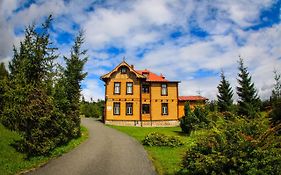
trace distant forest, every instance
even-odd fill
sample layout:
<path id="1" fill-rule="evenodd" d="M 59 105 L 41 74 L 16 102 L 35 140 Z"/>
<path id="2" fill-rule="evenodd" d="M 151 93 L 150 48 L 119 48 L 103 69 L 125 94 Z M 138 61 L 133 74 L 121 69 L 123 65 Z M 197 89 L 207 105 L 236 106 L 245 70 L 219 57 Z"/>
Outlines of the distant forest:
<path id="1" fill-rule="evenodd" d="M 83 117 L 87 117 L 100 118 L 101 119 L 103 115 L 104 107 L 104 100 L 98 99 L 96 102 L 92 100 L 89 102 L 85 101 L 84 98 L 83 98 L 80 104 L 80 115 L 85 116 Z"/>

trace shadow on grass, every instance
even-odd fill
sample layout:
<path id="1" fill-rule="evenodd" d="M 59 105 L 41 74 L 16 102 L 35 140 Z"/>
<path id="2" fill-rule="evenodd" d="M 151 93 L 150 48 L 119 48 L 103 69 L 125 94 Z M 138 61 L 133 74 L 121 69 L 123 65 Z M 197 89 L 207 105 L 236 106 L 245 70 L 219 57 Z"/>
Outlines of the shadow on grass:
<path id="1" fill-rule="evenodd" d="M 92 119 L 99 122 L 104 123 L 102 118 L 88 117 L 83 117 L 87 119 Z"/>
<path id="2" fill-rule="evenodd" d="M 189 135 L 181 131 L 172 131 L 175 132 L 177 135 L 182 136 L 189 136 Z"/>

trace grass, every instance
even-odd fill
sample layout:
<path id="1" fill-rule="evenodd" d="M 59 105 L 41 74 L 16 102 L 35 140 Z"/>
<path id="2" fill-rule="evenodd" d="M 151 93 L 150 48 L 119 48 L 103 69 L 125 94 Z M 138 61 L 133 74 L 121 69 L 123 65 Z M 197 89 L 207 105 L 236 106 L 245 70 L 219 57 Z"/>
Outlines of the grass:
<path id="1" fill-rule="evenodd" d="M 20 135 L 15 132 L 10 131 L 5 128 L 1 123 L 0 125 L 0 174 L 3 175 L 7 175 L 21 173 L 40 166 L 44 164 L 50 160 L 51 159 L 59 156 L 73 149 L 88 138 L 88 132 L 86 128 L 82 126 L 81 127 L 82 135 L 80 138 L 74 139 L 69 142 L 68 143 L 57 148 L 53 150 L 49 156 L 40 156 L 34 157 L 28 160 L 26 159 L 26 155 L 22 153 L 17 152 L 11 145 L 15 140 L 17 140 L 21 139 Z"/>
<path id="2" fill-rule="evenodd" d="M 115 126 L 109 126 L 127 134 L 133 137 L 140 142 L 145 138 L 145 136 L 152 132 L 157 132 L 172 136 L 179 136 L 182 141 L 184 142 L 184 146 L 171 148 L 172 147 L 154 147 L 144 146 L 144 147 L 147 151 L 155 167 L 157 172 L 161 175 L 164 174 L 176 174 L 181 168 L 181 161 L 183 156 L 188 148 L 195 144 L 196 138 L 201 138 L 197 136 L 204 134 L 206 132 L 202 130 L 192 133 L 189 137 L 182 133 L 180 127 L 153 127 L 145 128 L 137 127 Z"/>

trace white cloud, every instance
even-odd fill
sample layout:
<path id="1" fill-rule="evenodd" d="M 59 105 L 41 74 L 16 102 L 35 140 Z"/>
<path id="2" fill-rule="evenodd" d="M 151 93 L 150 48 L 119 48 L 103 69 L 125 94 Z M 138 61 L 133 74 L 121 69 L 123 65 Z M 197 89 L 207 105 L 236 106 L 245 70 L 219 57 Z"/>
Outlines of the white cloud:
<path id="1" fill-rule="evenodd" d="M 137 69 L 147 68 L 157 73 L 164 73 L 169 80 L 182 80 L 181 89 L 181 95 L 194 95 L 199 90 L 206 96 L 211 99 L 215 98 L 217 92 L 216 88 L 220 78 L 216 73 L 223 68 L 233 87 L 237 85 L 236 81 L 238 56 L 241 55 L 249 69 L 258 90 L 262 98 L 268 98 L 273 82 L 273 69 L 281 70 L 281 41 L 281 23 L 255 30 L 244 29 L 259 24 L 262 20 L 260 16 L 263 10 L 270 8 L 277 1 L 271 0 L 248 0 L 226 1 L 221 0 L 207 1 L 174 1 L 164 0 L 144 1 L 140 0 L 132 1 L 109 1 L 105 2 L 73 1 L 66 2 L 62 0 L 38 1 L 26 8 L 14 13 L 22 1 L 10 0 L 1 0 L 0 5 L 0 58 L 11 59 L 12 44 L 18 44 L 21 36 L 15 33 L 15 29 L 22 28 L 34 21 L 39 21 L 51 13 L 55 16 L 54 26 L 55 30 L 52 34 L 56 39 L 63 31 L 74 35 L 78 30 L 72 25 L 77 25 L 85 30 L 85 47 L 89 49 L 89 60 L 85 68 L 92 77 L 98 77 L 118 64 L 125 55 L 130 64 L 134 64 Z M 87 78 L 84 83 L 87 87 L 82 91 L 88 100 L 91 96 L 95 99 L 103 97 L 103 86 L 101 81 L 96 78 Z M 65 55 L 69 52 L 70 44 L 59 44 L 56 40 L 55 43 Z M 107 53 L 107 48 L 112 47 L 123 48 L 124 52 L 117 54 Z M 211 71 L 210 75 L 196 78 L 199 70 Z M 183 35 L 171 40 L 170 34 L 177 31 Z M 193 35 L 200 30 L 207 36 L 199 36 Z M 93 6 L 93 11 L 85 10 Z M 143 51 L 142 56 L 135 56 Z"/>
<path id="2" fill-rule="evenodd" d="M 103 83 L 99 81 L 101 80 L 96 80 L 90 79 L 92 80 L 87 79 L 89 80 L 85 80 L 83 83 L 86 87 L 82 89 L 82 94 L 85 98 L 86 101 L 90 101 L 91 99 L 91 98 L 96 101 L 98 99 L 104 99 L 104 92 L 103 88 L 100 87 L 103 86 Z"/>

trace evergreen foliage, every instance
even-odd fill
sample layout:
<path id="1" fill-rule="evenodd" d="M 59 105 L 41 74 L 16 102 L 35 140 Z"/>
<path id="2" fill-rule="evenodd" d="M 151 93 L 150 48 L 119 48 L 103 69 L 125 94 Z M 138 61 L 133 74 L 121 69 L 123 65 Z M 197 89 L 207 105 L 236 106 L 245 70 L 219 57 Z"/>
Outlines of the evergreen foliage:
<path id="1" fill-rule="evenodd" d="M 178 147 L 183 145 L 184 143 L 180 140 L 178 136 L 169 136 L 161 133 L 153 132 L 149 134 L 142 140 L 143 145 L 150 146 L 161 146 L 174 147 Z"/>
<path id="2" fill-rule="evenodd" d="M 195 119 L 194 115 L 190 109 L 190 106 L 188 102 L 186 102 L 184 108 L 185 117 L 184 115 L 180 120 L 180 126 L 183 132 L 187 134 L 190 134 L 193 129 L 194 129 L 192 125 L 192 122 L 193 124 Z"/>
<path id="3" fill-rule="evenodd" d="M 1 63 L 0 66 L 0 116 L 3 110 L 4 102 L 4 95 L 7 87 L 5 86 L 7 86 L 8 78 L 8 72 L 5 67 L 4 63 Z"/>
<path id="4" fill-rule="evenodd" d="M 226 79 L 224 74 L 222 70 L 221 75 L 221 79 L 220 83 L 217 88 L 219 93 L 217 96 L 218 100 L 218 107 L 220 112 L 232 111 L 231 110 L 231 109 L 233 102 L 232 98 L 233 96 L 233 90 L 231 88 L 230 84 Z"/>
<path id="5" fill-rule="evenodd" d="M 216 100 L 212 100 L 208 102 L 207 105 L 208 108 L 210 112 L 217 112 L 218 110 L 218 102 Z"/>
<path id="6" fill-rule="evenodd" d="M 103 100 L 99 100 L 96 102 L 90 102 L 82 101 L 80 104 L 80 114 L 86 116 L 84 117 L 88 117 L 101 118 L 103 114 L 104 108 L 104 102 Z"/>
<path id="7" fill-rule="evenodd" d="M 59 65 L 55 65 L 54 61 L 59 56 L 55 54 L 56 48 L 52 47 L 49 34 L 49 30 L 52 19 L 50 15 L 39 30 L 35 25 L 28 26 L 25 31 L 25 38 L 20 44 L 19 50 L 14 47 L 14 55 L 12 60 L 9 64 L 10 73 L 9 82 L 7 86 L 7 90 L 4 95 L 5 104 L 1 118 L 1 122 L 8 128 L 16 131 L 22 135 L 23 139 L 16 143 L 17 149 L 21 151 L 26 152 L 28 156 L 46 154 L 59 145 L 67 142 L 74 137 L 80 136 L 79 100 L 80 96 L 80 84 L 87 74 L 81 73 L 86 59 L 80 60 L 80 56 L 86 52 L 80 52 L 80 48 L 83 41 L 82 34 L 79 34 L 71 52 L 71 58 L 66 59 L 66 69 L 62 69 Z"/>
<path id="8" fill-rule="evenodd" d="M 276 71 L 274 71 L 274 76 L 275 82 L 274 87 L 272 91 L 272 94 L 270 99 L 272 107 L 272 111 L 270 112 L 269 116 L 273 125 L 277 125 L 277 124 L 281 123 L 281 74 Z"/>
<path id="9" fill-rule="evenodd" d="M 189 103 L 186 103 L 184 108 L 185 114 L 180 120 L 180 126 L 183 132 L 190 135 L 191 131 L 196 130 L 200 128 L 204 128 L 208 127 L 209 123 L 209 120 L 207 119 L 208 111 L 205 109 L 201 107 L 197 106 L 195 107 L 194 111 L 191 111 L 190 108 Z"/>
<path id="10" fill-rule="evenodd" d="M 261 121 L 254 119 L 249 120 L 242 118 L 237 118 L 233 121 L 225 121 L 223 125 L 221 125 L 217 128 L 214 128 L 208 131 L 208 134 L 200 137 L 195 146 L 188 150 L 187 150 L 182 162 L 183 167 L 182 174 L 257 174 L 278 174 L 281 170 L 281 152 L 280 137 L 274 133 L 281 129 L 281 125 L 269 129 L 263 118 Z"/>
<path id="11" fill-rule="evenodd" d="M 5 67 L 4 63 L 2 62 L 0 65 L 0 80 L 2 80 L 6 78 L 8 78 L 9 73 L 8 72 Z"/>
<path id="12" fill-rule="evenodd" d="M 67 111 L 67 115 L 70 117 L 72 122 L 70 126 L 69 125 L 71 132 L 71 136 L 77 137 L 80 136 L 80 123 L 79 108 L 79 104 L 81 88 L 81 82 L 86 76 L 88 74 L 83 72 L 83 68 L 85 64 L 87 61 L 87 57 L 85 57 L 86 53 L 86 50 L 81 50 L 81 47 L 84 41 L 83 34 L 81 30 L 76 38 L 74 45 L 72 48 L 70 58 L 64 57 L 64 58 L 66 62 L 66 68 L 64 72 L 65 80 L 65 87 L 64 87 L 66 94 L 67 99 L 69 102 L 69 107 Z"/>
<path id="13" fill-rule="evenodd" d="M 255 118 L 258 114 L 259 109 L 260 105 L 260 100 L 256 90 L 247 69 L 244 65 L 243 59 L 240 56 L 239 61 L 239 66 L 238 68 L 240 72 L 238 74 L 238 82 L 239 86 L 237 88 L 237 93 L 239 97 L 238 104 L 239 105 L 238 112 L 241 116 L 242 115 L 246 116 L 250 118 Z"/>

